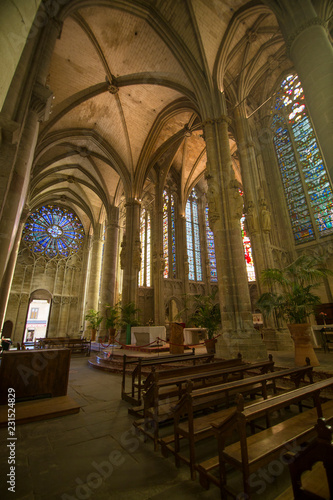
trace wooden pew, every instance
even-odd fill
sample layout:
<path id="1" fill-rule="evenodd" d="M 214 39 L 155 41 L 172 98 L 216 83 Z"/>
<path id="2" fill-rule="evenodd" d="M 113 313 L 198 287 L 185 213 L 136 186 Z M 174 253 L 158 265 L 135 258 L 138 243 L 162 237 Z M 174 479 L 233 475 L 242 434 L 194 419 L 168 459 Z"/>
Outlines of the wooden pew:
<path id="1" fill-rule="evenodd" d="M 169 451 L 174 454 L 177 468 L 182 461 L 189 465 L 192 479 L 195 479 L 195 443 L 213 435 L 212 422 L 218 422 L 233 412 L 234 408 L 229 409 L 232 397 L 239 393 L 252 396 L 258 395 L 266 400 L 268 396 L 268 389 L 271 385 L 273 394 L 276 394 L 276 379 L 288 378 L 297 388 L 307 375 L 310 383 L 313 383 L 312 371 L 313 367 L 307 366 L 276 371 L 219 385 L 193 390 L 193 384 L 189 382 L 185 393 L 173 409 L 174 433 L 159 440 L 162 453 L 166 457 Z M 180 449 L 180 442 L 188 444 L 189 457 L 185 456 Z M 227 408 L 217 409 L 222 404 Z M 205 415 L 200 414 L 204 409 Z"/>
<path id="2" fill-rule="evenodd" d="M 333 498 L 333 450 L 332 433 L 333 429 L 327 424 L 324 418 L 319 418 L 315 427 L 317 435 L 304 449 L 295 454 L 288 454 L 288 463 L 291 479 L 292 486 L 288 492 L 290 499 L 293 495 L 295 499 L 302 500 L 325 500 L 325 498 Z"/>
<path id="3" fill-rule="evenodd" d="M 128 356 L 124 355 L 123 358 L 122 383 L 121 388 L 121 398 L 133 405 L 141 405 L 142 401 L 142 391 L 145 380 L 143 380 L 143 368 L 164 367 L 171 363 L 173 364 L 178 363 L 191 362 L 194 367 L 199 363 L 208 363 L 214 360 L 214 354 L 207 354 L 195 355 L 195 349 L 193 348 L 191 352 L 182 354 L 144 358 L 140 357 L 135 359 L 128 359 Z M 132 365 L 136 365 L 131 375 L 131 388 L 130 392 L 126 392 L 126 369 Z"/>
<path id="4" fill-rule="evenodd" d="M 143 384 L 143 391 L 146 393 L 152 385 L 158 383 L 161 387 L 164 385 L 166 386 L 174 384 L 173 380 L 188 379 L 198 375 L 200 379 L 200 374 L 203 373 L 213 372 L 224 368 L 226 369 L 241 366 L 249 366 L 252 364 L 243 362 L 241 356 L 227 360 L 213 361 L 209 363 L 205 363 L 200 365 L 188 366 L 184 366 L 176 368 L 170 368 L 166 370 L 156 370 L 155 365 L 152 369 L 150 373 L 146 378 Z"/>
<path id="5" fill-rule="evenodd" d="M 150 385 L 144 396 L 143 418 L 134 422 L 133 425 L 147 437 L 153 439 L 154 443 L 154 449 L 157 450 L 158 446 L 159 424 L 172 418 L 172 409 L 176 401 L 180 399 L 184 391 L 183 387 L 187 382 L 190 379 L 197 388 L 212 385 L 227 381 L 229 377 L 242 379 L 246 373 L 259 371 L 263 373 L 274 370 L 274 362 L 270 356 L 269 360 L 256 363 L 249 363 L 237 364 L 226 368 L 222 365 L 215 369 L 211 369 L 211 364 L 206 371 L 202 370 L 200 366 L 190 374 L 185 371 L 176 377 L 167 378 L 161 377 L 161 372 L 155 372 L 155 379 Z"/>
<path id="6" fill-rule="evenodd" d="M 145 404 L 137 407 L 129 408 L 128 413 L 137 417 L 144 417 L 144 407 L 150 404 L 149 397 L 147 393 L 152 395 L 153 391 L 151 388 L 157 384 L 159 385 L 158 397 L 159 399 L 175 397 L 181 395 L 181 386 L 180 389 L 175 381 L 181 380 L 187 380 L 192 377 L 203 373 L 214 372 L 221 369 L 239 366 L 250 366 L 250 363 L 246 363 L 242 361 L 241 355 L 238 355 L 238 357 L 227 360 L 214 361 L 207 363 L 186 366 L 182 366 L 177 368 L 169 368 L 166 370 L 157 370 L 155 365 L 151 367 L 151 371 L 147 376 L 145 380 L 141 382 L 141 394 L 144 394 L 146 400 Z"/>
<path id="7" fill-rule="evenodd" d="M 251 405 L 244 408 L 243 396 L 239 395 L 236 409 L 219 422 L 212 422 L 212 427 L 217 440 L 218 455 L 198 465 L 200 484 L 207 489 L 211 481 L 220 487 L 222 499 L 228 494 L 234 496 L 238 493 L 233 492 L 227 484 L 226 466 L 228 465 L 242 473 L 243 483 L 243 494 L 245 498 L 250 499 L 253 474 L 260 468 L 288 451 L 287 445 L 302 444 L 315 436 L 314 425 L 318 418 L 325 416 L 328 421 L 333 420 L 333 399 L 322 403 L 321 392 L 333 385 L 333 377 L 291 391 Z M 313 407 L 297 414 L 273 426 L 252 435 L 247 436 L 247 425 L 253 423 L 260 418 L 269 416 L 272 412 L 300 403 L 309 399 L 313 400 Z M 227 444 L 234 430 L 237 434 L 237 441 Z M 217 468 L 219 473 L 217 477 L 211 472 Z"/>
<path id="8" fill-rule="evenodd" d="M 59 348 L 65 348 L 69 349 L 73 352 L 77 352 L 84 353 L 88 356 L 90 356 L 91 348 L 91 340 L 87 340 L 78 338 L 78 339 L 73 338 L 61 337 L 50 338 L 40 339 L 39 338 L 38 347 L 42 349 Z"/>

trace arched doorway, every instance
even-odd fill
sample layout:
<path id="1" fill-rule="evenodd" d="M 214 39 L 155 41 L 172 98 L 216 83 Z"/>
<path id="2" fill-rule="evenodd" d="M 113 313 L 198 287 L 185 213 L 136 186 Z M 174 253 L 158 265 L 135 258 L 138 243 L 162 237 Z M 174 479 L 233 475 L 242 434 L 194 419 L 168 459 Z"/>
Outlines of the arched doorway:
<path id="1" fill-rule="evenodd" d="M 47 335 L 47 329 L 52 299 L 52 295 L 46 290 L 39 289 L 33 292 L 30 297 L 29 304 L 24 332 L 23 342 L 31 342 L 38 338 L 45 338 Z"/>

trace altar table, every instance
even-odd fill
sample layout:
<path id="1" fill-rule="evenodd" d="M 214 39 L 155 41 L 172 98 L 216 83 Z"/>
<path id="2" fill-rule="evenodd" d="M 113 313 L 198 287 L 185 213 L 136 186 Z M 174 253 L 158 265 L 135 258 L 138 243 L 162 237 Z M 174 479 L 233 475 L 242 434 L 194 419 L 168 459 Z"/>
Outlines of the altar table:
<path id="1" fill-rule="evenodd" d="M 131 345 L 146 345 L 152 343 L 158 337 L 166 341 L 166 330 L 165 326 L 142 326 L 138 327 L 131 327 Z"/>

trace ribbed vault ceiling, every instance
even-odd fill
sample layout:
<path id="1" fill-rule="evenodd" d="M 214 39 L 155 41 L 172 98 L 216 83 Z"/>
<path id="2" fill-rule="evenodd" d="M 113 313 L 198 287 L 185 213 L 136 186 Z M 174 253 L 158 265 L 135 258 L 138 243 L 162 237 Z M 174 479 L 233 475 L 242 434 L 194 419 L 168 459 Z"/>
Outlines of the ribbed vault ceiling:
<path id="1" fill-rule="evenodd" d="M 290 66 L 275 16 L 264 5 L 242 0 L 201 0 L 99 1 L 73 0 L 64 7 L 62 33 L 56 44 L 51 63 L 48 84 L 55 96 L 50 119 L 41 126 L 36 154 L 30 201 L 32 207 L 48 201 L 65 203 L 75 209 L 87 230 L 107 213 L 112 204 L 118 205 L 122 196 L 140 198 L 143 191 L 150 191 L 158 178 L 164 182 L 171 174 L 177 183 L 180 197 L 184 204 L 189 191 L 198 180 L 204 185 L 203 175 L 206 163 L 205 143 L 201 124 L 204 114 L 213 116 L 216 110 L 212 109 L 214 92 L 225 91 L 229 109 L 242 105 L 251 113 L 272 95 L 278 77 Z M 240 180 L 239 166 L 235 155 L 235 171 Z M 231 134 L 230 148 L 235 153 L 235 143 Z"/>

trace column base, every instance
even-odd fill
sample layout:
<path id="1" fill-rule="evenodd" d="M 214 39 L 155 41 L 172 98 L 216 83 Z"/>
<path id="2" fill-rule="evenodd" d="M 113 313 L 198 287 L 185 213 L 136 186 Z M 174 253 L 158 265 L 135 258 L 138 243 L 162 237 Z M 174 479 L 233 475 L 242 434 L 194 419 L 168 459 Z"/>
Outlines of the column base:
<path id="1" fill-rule="evenodd" d="M 265 344 L 262 339 L 260 333 L 254 329 L 251 331 L 231 331 L 225 332 L 217 339 L 216 352 L 216 357 L 228 359 L 237 357 L 239 352 L 244 360 L 251 361 L 267 358 L 268 356 L 267 350 Z"/>
<path id="2" fill-rule="evenodd" d="M 263 340 L 265 344 L 268 351 L 292 351 L 294 347 L 294 344 L 288 329 L 282 330 L 276 330 L 273 328 L 264 328 L 261 332 L 263 336 Z"/>

